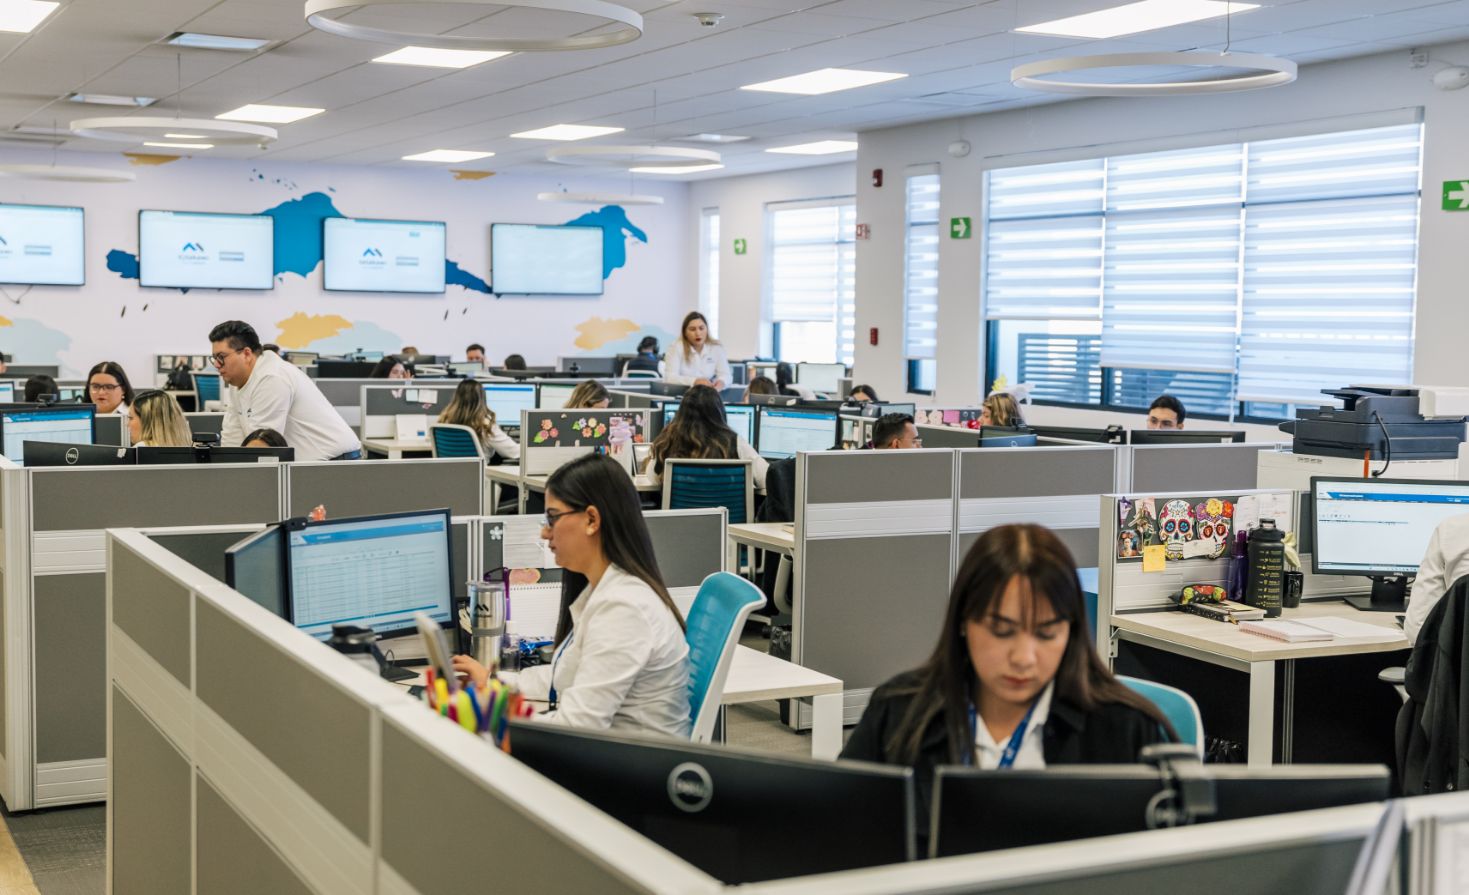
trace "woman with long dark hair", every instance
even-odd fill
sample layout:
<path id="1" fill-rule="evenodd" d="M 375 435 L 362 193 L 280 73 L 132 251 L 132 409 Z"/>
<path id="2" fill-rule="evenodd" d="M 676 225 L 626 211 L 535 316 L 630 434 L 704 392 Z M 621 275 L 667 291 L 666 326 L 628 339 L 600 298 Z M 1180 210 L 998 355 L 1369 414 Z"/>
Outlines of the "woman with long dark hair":
<path id="1" fill-rule="evenodd" d="M 458 384 L 449 403 L 438 417 L 437 422 L 465 426 L 473 430 L 481 442 L 487 456 L 497 454 L 508 460 L 518 460 L 520 456 L 520 447 L 518 442 L 508 436 L 500 426 L 494 413 L 486 401 L 482 382 L 467 378 Z"/>
<path id="2" fill-rule="evenodd" d="M 517 683 L 530 699 L 548 701 L 552 706 L 540 719 L 575 727 L 656 732 L 686 739 L 690 734 L 689 666 L 683 619 L 664 585 L 633 481 L 622 466 L 604 455 L 586 455 L 561 467 L 547 480 L 542 534 L 563 570 L 561 608 L 558 620 L 553 662 L 522 671 Z M 454 656 L 454 668 L 483 689 L 488 679 L 487 669 L 467 656 Z"/>
<path id="3" fill-rule="evenodd" d="M 712 336 L 706 317 L 698 311 L 692 311 L 685 316 L 680 328 L 680 336 L 669 349 L 665 358 L 665 380 L 672 383 L 691 385 L 708 385 L 721 390 L 733 381 L 730 366 L 724 347 Z"/>
<path id="4" fill-rule="evenodd" d="M 652 443 L 647 473 L 660 480 L 668 459 L 751 459 L 754 483 L 757 489 L 763 488 L 769 464 L 747 441 L 728 426 L 723 402 L 718 392 L 707 386 L 694 386 L 683 395 L 674 418 L 659 434 Z"/>
<path id="5" fill-rule="evenodd" d="M 92 367 L 87 376 L 87 399 L 96 406 L 96 415 L 112 413 L 127 415 L 135 397 L 135 392 L 123 368 L 115 362 L 103 361 Z"/>
<path id="6" fill-rule="evenodd" d="M 1041 525 L 1019 524 L 991 528 L 971 547 L 954 582 L 938 643 L 925 664 L 890 680 L 877 689 L 841 757 L 905 765 L 915 768 L 921 833 L 929 815 L 934 767 L 943 764 L 1035 769 L 1060 764 L 1135 763 L 1142 747 L 1176 737 L 1158 708 L 1114 677 L 1098 656 L 1089 635 L 1083 594 L 1073 558 L 1058 536 Z"/>

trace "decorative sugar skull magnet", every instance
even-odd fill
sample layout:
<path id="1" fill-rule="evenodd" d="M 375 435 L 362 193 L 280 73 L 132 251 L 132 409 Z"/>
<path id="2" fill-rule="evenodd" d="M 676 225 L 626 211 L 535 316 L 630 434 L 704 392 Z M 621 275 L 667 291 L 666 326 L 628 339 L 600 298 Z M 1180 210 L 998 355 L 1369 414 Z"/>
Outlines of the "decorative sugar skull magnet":
<path id="1" fill-rule="evenodd" d="M 1224 555 L 1228 548 L 1230 531 L 1232 527 L 1232 505 L 1217 498 L 1211 498 L 1207 502 L 1198 504 L 1194 507 L 1197 539 L 1201 541 L 1211 542 L 1213 546 L 1208 554 L 1209 558 L 1218 558 Z"/>
<path id="2" fill-rule="evenodd" d="M 1175 499 L 1167 501 L 1164 505 L 1158 519 L 1163 543 L 1166 549 L 1166 556 L 1170 559 L 1182 559 L 1184 555 L 1183 550 L 1184 543 L 1193 540 L 1195 535 L 1194 527 L 1195 519 L 1194 512 L 1186 500 Z"/>

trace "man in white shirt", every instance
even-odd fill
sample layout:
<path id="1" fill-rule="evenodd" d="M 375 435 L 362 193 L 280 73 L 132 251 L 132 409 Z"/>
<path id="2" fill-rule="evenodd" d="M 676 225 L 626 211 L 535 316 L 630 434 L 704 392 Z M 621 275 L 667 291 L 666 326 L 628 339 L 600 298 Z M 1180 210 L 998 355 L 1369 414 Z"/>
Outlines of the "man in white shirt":
<path id="1" fill-rule="evenodd" d="M 223 391 L 225 414 L 221 443 L 226 446 L 242 445 L 245 435 L 259 428 L 270 428 L 282 433 L 298 460 L 361 460 L 361 442 L 304 371 L 274 353 L 263 351 L 256 331 L 243 321 L 226 321 L 210 330 L 211 359 L 226 387 Z"/>
<path id="2" fill-rule="evenodd" d="M 1469 574 L 1469 515 L 1446 518 L 1435 529 L 1413 584 L 1403 626 L 1410 644 L 1414 644 L 1422 627 L 1435 605 L 1460 578 Z"/>

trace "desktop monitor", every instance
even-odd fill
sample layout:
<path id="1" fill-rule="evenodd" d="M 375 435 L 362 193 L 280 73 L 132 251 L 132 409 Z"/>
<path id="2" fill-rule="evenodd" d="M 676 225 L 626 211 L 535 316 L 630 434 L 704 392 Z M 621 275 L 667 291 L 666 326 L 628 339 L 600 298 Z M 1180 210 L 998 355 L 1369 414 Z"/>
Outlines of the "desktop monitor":
<path id="1" fill-rule="evenodd" d="M 450 510 L 438 509 L 320 521 L 292 520 L 287 527 L 287 600 L 292 624 L 323 641 L 331 637 L 333 624 L 352 624 L 371 628 L 381 637 L 414 631 L 414 614 L 421 611 L 446 628 L 450 625 L 453 605 Z"/>
<path id="2" fill-rule="evenodd" d="M 521 411 L 538 409 L 536 397 L 536 385 L 532 383 L 512 383 L 486 382 L 483 387 L 487 404 L 495 416 L 498 424 L 503 428 L 518 428 L 521 424 Z"/>
<path id="3" fill-rule="evenodd" d="M 797 363 L 795 371 L 795 382 L 816 392 L 825 393 L 840 393 L 840 380 L 847 375 L 845 365 L 837 363 Z"/>
<path id="4" fill-rule="evenodd" d="M 767 406 L 759 408 L 757 430 L 759 454 L 768 459 L 783 459 L 793 457 L 800 451 L 826 451 L 836 446 L 839 435 L 838 414 L 833 410 L 824 410 Z"/>
<path id="5" fill-rule="evenodd" d="M 753 447 L 755 431 L 755 407 L 751 405 L 737 404 L 724 404 L 727 425 Z M 663 403 L 662 425 L 665 429 L 674 419 L 682 402 L 672 401 Z"/>
<path id="6" fill-rule="evenodd" d="M 846 409 L 855 407 L 858 415 L 868 419 L 876 419 L 889 414 L 897 413 L 916 417 L 916 404 L 910 403 L 860 402 L 854 404 L 849 402 L 843 405 Z"/>
<path id="7" fill-rule="evenodd" d="M 233 463 L 271 463 L 290 462 L 294 460 L 294 447 L 262 447 L 256 448 L 195 445 L 187 447 L 182 446 L 156 447 L 145 446 L 136 448 L 138 465 Z"/>
<path id="8" fill-rule="evenodd" d="M 228 548 L 225 554 L 226 583 L 258 604 L 280 617 L 288 619 L 287 596 L 287 583 L 285 579 L 285 547 L 284 530 L 281 525 L 271 525 L 262 531 L 251 535 Z"/>
<path id="9" fill-rule="evenodd" d="M 649 393 L 656 396 L 675 397 L 681 397 L 691 386 L 658 380 L 649 382 Z"/>
<path id="10" fill-rule="evenodd" d="M 563 409 L 577 386 L 566 384 L 540 383 L 537 402 L 537 409 Z"/>
<path id="11" fill-rule="evenodd" d="M 1312 513 L 1310 518 L 1313 574 L 1366 576 L 1372 579 L 1371 597 L 1354 596 L 1346 599 L 1360 609 L 1403 613 L 1407 578 L 1416 575 L 1434 530 L 1444 519 L 1469 514 L 1469 482 L 1314 477 L 1310 479 Z"/>
<path id="12" fill-rule="evenodd" d="M 23 464 L 25 443 L 31 440 L 82 445 L 91 445 L 95 443 L 94 405 L 42 406 L 26 405 L 8 407 L 0 411 L 0 442 L 5 456 L 17 464 Z"/>
<path id="13" fill-rule="evenodd" d="M 571 373 L 584 377 L 615 377 L 620 375 L 622 365 L 615 356 L 573 356 L 558 358 L 557 370 L 561 373 Z"/>
<path id="14" fill-rule="evenodd" d="M 13 382 L 0 382 L 0 403 L 12 403 L 15 401 L 16 389 L 16 384 Z"/>
<path id="15" fill-rule="evenodd" d="M 512 722 L 508 748 L 512 757 L 719 880 L 731 885 L 905 862 L 914 858 L 912 770 L 907 768 L 846 761 L 831 762 L 757 754 L 727 747 L 571 729 L 532 722 Z"/>
<path id="16" fill-rule="evenodd" d="M 1152 806 L 1167 785 L 1156 768 L 1140 765 L 1059 766 L 1042 770 L 982 770 L 957 766 L 940 766 L 935 773 L 929 857 L 941 857 L 1145 831 Z M 1391 776 L 1382 765 L 1290 765 L 1267 767 L 1215 764 L 1202 766 L 1214 785 L 1216 812 L 1195 822 L 1221 821 L 1382 801 L 1390 797 Z"/>
<path id="17" fill-rule="evenodd" d="M 1095 428 L 1031 425 L 1031 429 L 1038 437 L 1108 444 L 1109 443 L 1121 444 L 1125 439 L 1125 432 L 1119 427 Z"/>
<path id="18" fill-rule="evenodd" d="M 317 378 L 352 379 L 365 379 L 370 378 L 376 366 L 376 362 L 367 360 L 333 360 L 321 359 L 316 362 Z"/>
<path id="19" fill-rule="evenodd" d="M 1246 433 L 1242 431 L 1218 430 L 1130 430 L 1129 435 L 1129 443 L 1133 445 L 1175 445 L 1198 444 L 1243 443 L 1246 439 Z"/>
<path id="20" fill-rule="evenodd" d="M 797 398 L 789 395 L 781 395 L 749 394 L 744 397 L 744 402 L 756 405 L 781 406 L 789 406 L 796 403 Z"/>
<path id="21" fill-rule="evenodd" d="M 1008 447 L 1036 447 L 1038 443 L 1037 436 L 1033 433 L 999 434 L 986 435 L 982 429 L 978 442 L 978 447 L 983 448 Z"/>
<path id="22" fill-rule="evenodd" d="M 64 466 L 133 465 L 136 461 L 135 452 L 131 449 L 109 445 L 82 444 L 67 442 L 53 442 L 30 440 L 23 444 L 24 465 L 31 467 Z"/>

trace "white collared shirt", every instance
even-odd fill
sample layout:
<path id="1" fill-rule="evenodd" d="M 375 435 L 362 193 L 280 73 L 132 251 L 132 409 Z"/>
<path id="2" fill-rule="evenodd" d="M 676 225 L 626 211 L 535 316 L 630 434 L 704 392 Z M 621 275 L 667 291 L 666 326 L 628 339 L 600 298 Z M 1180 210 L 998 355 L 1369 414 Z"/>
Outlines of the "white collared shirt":
<path id="1" fill-rule="evenodd" d="M 1046 768 L 1043 748 L 1043 730 L 1048 717 L 1054 686 L 1054 680 L 1041 692 L 1027 721 L 1027 727 L 1023 735 L 1020 748 L 1011 768 L 1037 770 Z M 976 751 L 976 767 L 985 770 L 998 769 L 1003 752 L 1009 741 L 996 743 L 981 716 L 976 725 L 975 735 Z"/>
<path id="2" fill-rule="evenodd" d="M 301 369 L 285 361 L 272 351 L 264 351 L 258 356 L 249 378 L 242 388 L 225 385 L 223 392 L 226 413 L 220 442 L 225 446 L 240 446 L 248 433 L 260 428 L 271 428 L 281 433 L 295 452 L 295 458 L 302 461 L 325 460 L 360 449 L 360 442 L 345 421 L 319 389 Z"/>
<path id="3" fill-rule="evenodd" d="M 732 376 L 726 352 L 722 345 L 707 342 L 698 350 L 690 350 L 690 357 L 685 357 L 685 344 L 680 340 L 673 343 L 665 358 L 665 381 L 676 384 L 693 385 L 697 379 L 704 378 L 711 382 L 720 381 L 727 387 L 731 384 Z"/>
<path id="4" fill-rule="evenodd" d="M 1432 536 L 1412 587 L 1407 606 L 1403 627 L 1410 644 L 1415 643 L 1422 627 L 1435 605 L 1458 579 L 1469 573 L 1469 515 L 1450 517 L 1439 523 Z"/>
<path id="5" fill-rule="evenodd" d="M 737 454 L 734 459 L 744 460 L 748 459 L 752 461 L 752 480 L 754 489 L 758 491 L 764 491 L 769 466 L 769 462 L 754 449 L 742 435 L 736 433 L 737 445 Z M 656 464 L 650 453 L 645 468 L 641 471 L 657 484 L 662 482 L 661 476 L 656 469 Z M 675 457 L 670 459 L 683 459 Z"/>
<path id="6" fill-rule="evenodd" d="M 557 692 L 557 709 L 536 717 L 547 722 L 582 728 L 653 732 L 687 740 L 691 733 L 688 648 L 685 635 L 673 613 L 648 584 L 614 565 L 609 567 L 595 588 L 588 588 L 570 605 L 572 631 L 559 647 L 553 663 L 527 669 L 519 675 L 518 685 L 529 699 L 546 701 L 553 685 Z"/>

